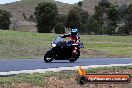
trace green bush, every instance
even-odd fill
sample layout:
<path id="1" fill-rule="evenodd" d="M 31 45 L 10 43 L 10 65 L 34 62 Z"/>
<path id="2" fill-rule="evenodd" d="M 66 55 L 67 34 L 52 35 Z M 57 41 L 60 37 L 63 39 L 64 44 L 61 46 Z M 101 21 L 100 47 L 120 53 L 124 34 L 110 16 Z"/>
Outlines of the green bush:
<path id="1" fill-rule="evenodd" d="M 122 36 L 126 36 L 128 31 L 127 30 L 125 26 L 122 26 L 121 28 L 120 26 L 116 34 Z"/>
<path id="2" fill-rule="evenodd" d="M 5 10 L 0 9 L 0 29 L 7 30 L 9 29 L 9 26 L 11 22 L 10 21 L 10 17 L 11 17 L 10 13 Z"/>
<path id="3" fill-rule="evenodd" d="M 60 23 L 56 25 L 55 28 L 55 33 L 60 34 L 64 34 L 65 33 L 65 29 L 62 23 Z"/>

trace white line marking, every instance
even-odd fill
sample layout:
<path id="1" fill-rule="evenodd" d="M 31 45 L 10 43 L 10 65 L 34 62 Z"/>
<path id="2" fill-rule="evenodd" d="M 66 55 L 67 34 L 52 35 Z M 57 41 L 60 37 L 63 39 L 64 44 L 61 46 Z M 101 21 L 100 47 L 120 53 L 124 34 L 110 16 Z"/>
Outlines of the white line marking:
<path id="1" fill-rule="evenodd" d="M 0 76 L 4 76 L 15 75 L 25 73 L 31 73 L 29 74 L 38 73 L 45 73 L 49 71 L 57 72 L 65 70 L 77 70 L 79 66 L 75 66 L 73 67 L 63 67 L 55 68 L 43 69 L 29 70 L 16 71 L 4 72 L 0 72 Z M 94 65 L 86 66 L 82 66 L 83 69 L 95 68 L 100 67 L 106 67 L 119 66 L 132 66 L 132 63 L 128 64 L 117 64 L 103 65 Z"/>

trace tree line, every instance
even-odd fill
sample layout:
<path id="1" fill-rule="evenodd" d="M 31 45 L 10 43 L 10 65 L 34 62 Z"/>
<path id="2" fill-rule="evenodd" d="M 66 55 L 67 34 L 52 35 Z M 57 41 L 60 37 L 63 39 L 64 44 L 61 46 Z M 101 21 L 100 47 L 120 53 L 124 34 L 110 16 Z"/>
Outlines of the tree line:
<path id="1" fill-rule="evenodd" d="M 109 0 L 101 0 L 95 7 L 95 13 L 92 15 L 91 15 L 86 11 L 83 10 L 83 5 L 82 1 L 80 1 L 69 10 L 68 14 L 59 14 L 58 11 L 57 7 L 55 3 L 47 2 L 40 3 L 36 6 L 34 16 L 32 15 L 30 18 L 32 22 L 32 19 L 38 24 L 36 25 L 38 33 L 50 33 L 54 31 L 56 33 L 65 33 L 65 28 L 78 28 L 80 34 L 84 34 L 103 35 L 128 35 L 132 34 L 132 4 L 119 6 L 117 5 L 115 5 L 109 2 Z M 9 29 L 10 20 L 8 19 L 12 16 L 8 12 L 4 10 L 0 10 L 0 29 Z M 26 20 L 27 19 L 24 13 L 23 12 L 23 16 Z"/>
<path id="2" fill-rule="evenodd" d="M 54 29 L 56 33 L 64 33 L 64 28 L 78 28 L 80 34 L 85 34 L 104 35 L 130 35 L 132 32 L 132 4 L 128 5 L 123 5 L 121 6 L 115 5 L 111 3 L 107 0 L 101 0 L 95 7 L 95 13 L 92 15 L 88 15 L 90 14 L 86 11 L 84 11 L 82 5 L 84 4 L 80 1 L 77 5 L 74 5 L 69 11 L 68 15 L 63 14 L 59 14 L 56 5 L 53 3 L 46 3 L 48 2 L 41 3 L 36 7 L 35 12 L 36 20 L 37 24 L 38 32 L 42 33 L 45 32 L 50 32 Z"/>

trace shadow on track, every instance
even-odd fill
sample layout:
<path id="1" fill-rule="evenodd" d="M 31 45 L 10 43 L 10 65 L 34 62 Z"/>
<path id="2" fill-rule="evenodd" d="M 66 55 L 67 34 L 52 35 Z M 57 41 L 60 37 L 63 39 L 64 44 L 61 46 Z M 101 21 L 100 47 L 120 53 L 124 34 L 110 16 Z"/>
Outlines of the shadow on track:
<path id="1" fill-rule="evenodd" d="M 55 63 L 72 63 L 70 64 L 75 63 L 81 63 L 79 62 L 62 62 L 56 61 L 58 62 L 50 62 L 46 64 Z M 45 63 L 45 62 L 44 61 L 44 63 Z"/>

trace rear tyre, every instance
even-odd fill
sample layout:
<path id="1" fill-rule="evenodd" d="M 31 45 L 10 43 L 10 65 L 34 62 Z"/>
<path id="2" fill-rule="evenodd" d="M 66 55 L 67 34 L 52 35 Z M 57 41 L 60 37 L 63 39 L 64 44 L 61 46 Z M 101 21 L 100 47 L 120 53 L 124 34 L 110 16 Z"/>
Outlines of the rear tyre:
<path id="1" fill-rule="evenodd" d="M 44 56 L 44 61 L 47 63 L 51 62 L 53 59 L 53 52 L 54 51 L 50 50 L 49 51 L 48 50 Z"/>
<path id="2" fill-rule="evenodd" d="M 78 49 L 77 54 L 78 55 L 73 56 L 70 58 L 69 59 L 70 62 L 74 62 L 78 59 L 80 55 L 80 51 Z"/>
<path id="3" fill-rule="evenodd" d="M 71 62 L 75 62 L 78 58 L 70 57 L 72 58 L 69 58 L 70 63 Z"/>

